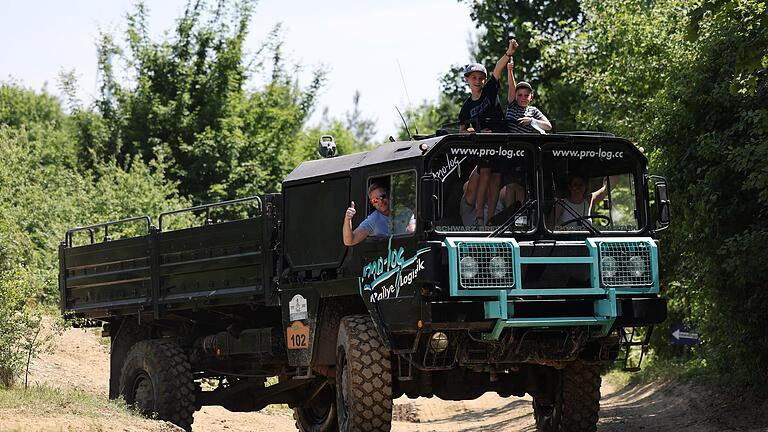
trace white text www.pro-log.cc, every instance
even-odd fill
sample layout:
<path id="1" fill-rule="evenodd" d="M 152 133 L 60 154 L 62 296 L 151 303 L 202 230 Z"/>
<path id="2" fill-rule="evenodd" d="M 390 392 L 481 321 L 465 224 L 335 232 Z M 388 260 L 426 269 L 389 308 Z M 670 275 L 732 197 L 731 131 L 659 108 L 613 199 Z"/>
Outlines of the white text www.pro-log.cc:
<path id="1" fill-rule="evenodd" d="M 451 148 L 451 153 L 455 155 L 466 155 L 482 157 L 487 156 L 496 156 L 509 158 L 524 157 L 527 151 L 520 149 L 517 150 L 500 147 L 498 149 L 488 148 Z"/>
<path id="2" fill-rule="evenodd" d="M 623 158 L 623 151 L 608 151 L 601 149 L 595 150 L 551 150 L 554 157 L 566 157 L 582 159 L 585 158 L 599 158 L 609 160 L 616 158 Z"/>

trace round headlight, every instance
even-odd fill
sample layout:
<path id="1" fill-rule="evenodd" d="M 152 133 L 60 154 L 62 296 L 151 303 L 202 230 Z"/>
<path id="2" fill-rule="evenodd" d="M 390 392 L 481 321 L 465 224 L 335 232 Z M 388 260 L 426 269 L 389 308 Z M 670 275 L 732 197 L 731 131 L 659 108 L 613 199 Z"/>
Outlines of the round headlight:
<path id="1" fill-rule="evenodd" d="M 490 259 L 489 265 L 489 270 L 492 277 L 497 279 L 501 279 L 507 276 L 508 270 L 508 266 L 506 260 L 503 258 L 498 256 Z"/>
<path id="2" fill-rule="evenodd" d="M 602 264 L 601 269 L 605 278 L 614 278 L 617 274 L 617 266 L 616 259 L 612 257 L 608 256 L 602 258 Z"/>
<path id="3" fill-rule="evenodd" d="M 478 271 L 478 263 L 476 259 L 470 256 L 466 256 L 460 260 L 461 275 L 463 279 L 472 279 L 477 275 Z"/>
<path id="4" fill-rule="evenodd" d="M 435 353 L 440 353 L 444 351 L 448 348 L 448 338 L 446 334 L 442 332 L 435 332 L 430 339 L 430 349 Z"/>
<path id="5" fill-rule="evenodd" d="M 633 256 L 628 260 L 629 266 L 629 271 L 631 276 L 636 278 L 640 278 L 646 276 L 646 262 L 644 258 L 640 256 Z"/>

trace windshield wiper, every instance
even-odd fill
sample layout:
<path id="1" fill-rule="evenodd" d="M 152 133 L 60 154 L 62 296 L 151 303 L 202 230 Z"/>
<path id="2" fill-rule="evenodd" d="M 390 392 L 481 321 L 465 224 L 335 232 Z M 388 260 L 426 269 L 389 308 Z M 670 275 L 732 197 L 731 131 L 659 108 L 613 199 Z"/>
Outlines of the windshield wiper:
<path id="1" fill-rule="evenodd" d="M 509 227 L 513 225 L 518 218 L 526 211 L 527 211 L 531 208 L 537 203 L 537 199 L 529 199 L 513 214 L 508 218 L 494 231 L 488 235 L 488 238 L 496 237 L 506 231 Z"/>
<path id="2" fill-rule="evenodd" d="M 586 215 L 582 216 L 577 213 L 569 206 L 565 204 L 563 198 L 559 198 L 555 200 L 554 204 L 558 204 L 574 218 L 566 222 L 569 224 L 572 222 L 576 222 L 580 225 L 586 228 L 593 234 L 598 235 L 602 233 L 590 223 L 587 221 L 595 216 L 590 215 Z"/>

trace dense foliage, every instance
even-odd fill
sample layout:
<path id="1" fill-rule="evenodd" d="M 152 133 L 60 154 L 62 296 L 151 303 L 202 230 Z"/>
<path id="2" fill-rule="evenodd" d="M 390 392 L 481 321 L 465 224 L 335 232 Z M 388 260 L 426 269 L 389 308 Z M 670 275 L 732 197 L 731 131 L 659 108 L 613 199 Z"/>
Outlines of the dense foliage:
<path id="1" fill-rule="evenodd" d="M 403 115 L 408 125 L 408 131 L 404 126 L 399 129 L 397 139 L 403 140 L 407 140 L 411 138 L 413 134 L 421 133 L 419 134 L 431 133 L 445 125 L 456 122 L 461 104 L 455 102 L 448 96 L 442 95 L 436 104 L 425 102 L 415 107 L 411 106 L 406 109 Z"/>
<path id="2" fill-rule="evenodd" d="M 661 108 L 654 123 L 659 126 L 648 134 L 648 144 L 658 151 L 657 164 L 675 186 L 677 226 L 671 237 L 673 272 L 669 278 L 681 281 L 679 288 L 670 293 L 684 313 L 700 327 L 706 339 L 702 354 L 724 372 L 735 372 L 756 383 L 768 382 L 768 314 L 767 276 L 762 267 L 768 260 L 765 244 L 768 239 L 768 81 L 765 76 L 768 65 L 768 10 L 764 2 L 740 0 L 736 1 L 706 1 L 691 12 L 686 31 L 691 42 L 690 58 L 683 61 L 673 52 L 667 59 L 671 68 L 665 94 L 656 94 L 654 99 Z"/>
<path id="3" fill-rule="evenodd" d="M 0 387 L 9 387 L 13 385 L 17 377 L 24 366 L 25 352 L 29 347 L 33 347 L 38 336 L 42 318 L 40 313 L 29 300 L 33 293 L 31 287 L 25 278 L 25 274 L 19 271 L 7 271 L 0 273 L 0 313 Z"/>
<path id="4" fill-rule="evenodd" d="M 243 46 L 254 2 L 235 2 L 220 2 L 210 11 L 202 1 L 191 4 L 177 22 L 173 37 L 159 42 L 151 40 L 146 26 L 147 10 L 140 4 L 128 18 L 128 28 L 124 49 L 110 35 L 103 35 L 99 45 L 99 68 L 103 81 L 97 108 L 106 133 L 89 142 L 84 152 L 95 154 L 96 160 L 116 160 L 124 167 L 138 154 L 144 161 L 163 160 L 167 165 L 169 179 L 178 182 L 180 192 L 198 203 L 277 190 L 284 175 L 300 161 L 294 158 L 301 144 L 301 129 L 311 110 L 325 74 L 317 70 L 308 88 L 300 88 L 282 55 L 278 26 L 254 58 L 247 57 Z M 246 89 L 247 80 L 254 73 L 267 80 L 263 88 L 251 91 Z"/>
<path id="5" fill-rule="evenodd" d="M 30 276 L 33 289 L 42 299 L 57 300 L 57 249 L 65 231 L 74 226 L 145 213 L 156 214 L 160 211 L 187 204 L 186 200 L 180 198 L 174 184 L 165 179 L 163 166 L 159 164 L 149 166 L 140 160 L 134 160 L 129 169 L 122 169 L 113 162 L 99 162 L 86 171 L 78 164 L 76 135 L 71 118 L 67 118 L 55 100 L 44 94 L 39 95 L 14 85 L 1 85 L 0 90 L 0 161 L 0 211 L 4 216 L 0 233 L 0 271 L 10 271 L 22 266 Z M 33 107 L 40 110 L 35 114 Z"/>

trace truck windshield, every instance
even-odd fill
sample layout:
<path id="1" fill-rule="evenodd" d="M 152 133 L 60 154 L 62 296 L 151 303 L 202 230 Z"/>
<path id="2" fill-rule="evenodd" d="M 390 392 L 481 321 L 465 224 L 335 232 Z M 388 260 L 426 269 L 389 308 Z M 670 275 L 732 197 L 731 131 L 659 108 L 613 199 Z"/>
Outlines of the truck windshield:
<path id="1" fill-rule="evenodd" d="M 435 229 L 439 232 L 491 232 L 511 218 L 527 201 L 537 198 L 533 147 L 526 144 L 496 143 L 472 143 L 464 142 L 453 144 L 444 148 L 430 159 L 428 169 L 442 181 L 442 218 L 436 222 Z M 535 230 L 537 218 L 537 206 L 531 206 L 510 221 L 508 231 L 529 232 Z"/>
<path id="2" fill-rule="evenodd" d="M 543 177 L 542 208 L 546 228 L 552 232 L 586 231 L 595 234 L 602 232 L 634 232 L 643 227 L 645 214 L 642 202 L 642 195 L 638 195 L 639 170 L 640 162 L 634 152 L 629 152 L 626 143 L 604 143 L 572 145 L 556 144 L 542 146 L 542 173 Z"/>

